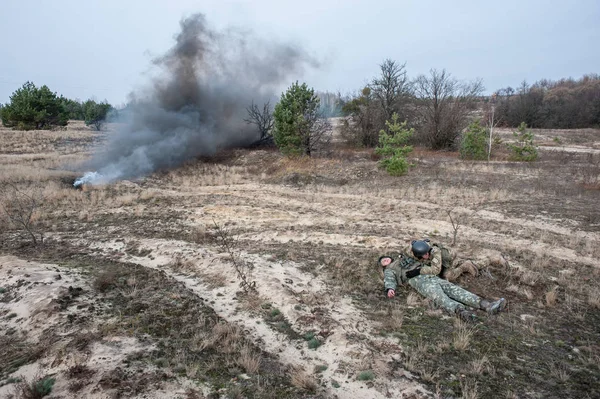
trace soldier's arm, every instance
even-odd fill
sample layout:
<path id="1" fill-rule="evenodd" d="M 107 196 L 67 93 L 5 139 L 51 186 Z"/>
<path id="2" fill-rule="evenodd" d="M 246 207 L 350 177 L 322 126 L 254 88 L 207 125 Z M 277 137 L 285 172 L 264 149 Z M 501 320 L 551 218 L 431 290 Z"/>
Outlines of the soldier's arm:
<path id="1" fill-rule="evenodd" d="M 388 266 L 388 267 L 385 268 L 384 273 L 384 288 L 386 292 L 391 289 L 396 291 L 398 283 L 397 280 L 398 277 L 396 271 L 392 268 Z"/>
<path id="2" fill-rule="evenodd" d="M 425 275 L 437 275 L 441 273 L 442 267 L 442 254 L 440 248 L 433 247 L 430 253 L 431 259 L 430 264 L 421 268 L 420 274 Z"/>

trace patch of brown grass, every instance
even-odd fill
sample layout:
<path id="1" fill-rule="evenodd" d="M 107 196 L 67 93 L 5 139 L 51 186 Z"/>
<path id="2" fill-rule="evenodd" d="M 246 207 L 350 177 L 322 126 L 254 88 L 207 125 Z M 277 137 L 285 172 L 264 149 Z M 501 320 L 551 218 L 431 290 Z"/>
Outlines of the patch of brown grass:
<path id="1" fill-rule="evenodd" d="M 115 269 L 111 268 L 100 273 L 94 280 L 92 285 L 96 290 L 100 292 L 104 292 L 108 290 L 115 285 L 117 281 L 118 275 Z"/>
<path id="2" fill-rule="evenodd" d="M 240 351 L 240 353 L 237 359 L 238 364 L 248 373 L 255 374 L 259 371 L 262 360 L 262 356 L 260 353 L 253 351 L 249 346 L 244 346 Z"/>
<path id="3" fill-rule="evenodd" d="M 314 377 L 306 373 L 300 368 L 294 368 L 290 373 L 290 378 L 292 385 L 298 388 L 311 392 L 316 392 L 318 385 Z"/>
<path id="4" fill-rule="evenodd" d="M 487 371 L 489 372 L 491 365 L 489 358 L 485 355 L 482 356 L 471 361 L 470 366 L 470 370 L 473 374 L 478 375 L 479 375 Z"/>
<path id="5" fill-rule="evenodd" d="M 546 306 L 550 307 L 554 307 L 556 305 L 558 296 L 557 288 L 555 286 L 545 293 L 545 300 Z"/>
<path id="6" fill-rule="evenodd" d="M 460 381 L 461 389 L 461 399 L 479 399 L 479 392 L 478 385 L 477 381 L 472 380 L 468 379 L 464 379 Z"/>
<path id="7" fill-rule="evenodd" d="M 455 322 L 455 329 L 454 329 L 452 342 L 455 349 L 460 351 L 465 350 L 470 346 L 472 338 L 476 330 L 475 327 L 471 327 L 467 324 L 457 319 Z"/>
<path id="8" fill-rule="evenodd" d="M 534 286 L 538 283 L 541 278 L 541 274 L 533 271 L 525 270 L 522 274 L 521 273 L 519 278 L 521 283 L 522 283 L 529 286 Z"/>
<path id="9" fill-rule="evenodd" d="M 419 306 L 421 303 L 421 298 L 418 294 L 411 291 L 407 296 L 406 298 L 406 302 L 407 306 Z"/>
<path id="10" fill-rule="evenodd" d="M 594 287 L 589 289 L 588 294 L 587 303 L 591 306 L 597 309 L 600 309 L 600 288 L 596 287 Z"/>

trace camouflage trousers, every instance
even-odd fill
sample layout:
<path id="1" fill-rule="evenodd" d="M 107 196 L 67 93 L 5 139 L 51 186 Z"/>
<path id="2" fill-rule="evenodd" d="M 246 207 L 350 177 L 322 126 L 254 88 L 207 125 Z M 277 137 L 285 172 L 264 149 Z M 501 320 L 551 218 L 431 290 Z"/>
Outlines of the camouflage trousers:
<path id="1" fill-rule="evenodd" d="M 478 309 L 480 308 L 480 302 L 482 298 L 454 284 L 436 276 L 420 275 L 408 280 L 408 284 L 414 288 L 421 295 L 432 300 L 438 306 L 451 313 L 455 313 L 459 309 L 464 309 L 466 305 Z"/>

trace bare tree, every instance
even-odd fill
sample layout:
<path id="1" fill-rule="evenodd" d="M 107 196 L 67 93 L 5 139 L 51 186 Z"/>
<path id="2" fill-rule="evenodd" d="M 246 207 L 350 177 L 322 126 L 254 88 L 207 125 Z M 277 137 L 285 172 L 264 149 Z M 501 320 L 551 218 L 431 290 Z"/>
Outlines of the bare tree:
<path id="1" fill-rule="evenodd" d="M 36 222 L 35 214 L 43 202 L 42 195 L 29 194 L 21 190 L 15 185 L 11 183 L 5 183 L 4 187 L 0 187 L 0 191 L 1 197 L 0 206 L 10 222 L 16 227 L 30 237 L 34 246 L 43 243 L 43 232 L 36 231 L 35 220 Z"/>
<path id="2" fill-rule="evenodd" d="M 382 129 L 380 121 L 384 119 L 382 115 L 383 112 L 375 103 L 372 93 L 371 88 L 367 86 L 361 90 L 360 94 L 355 94 L 351 100 L 347 101 L 342 110 L 350 116 L 344 120 L 341 132 L 342 136 L 348 141 L 353 144 L 360 147 L 374 147 L 378 144 L 379 131 Z"/>
<path id="3" fill-rule="evenodd" d="M 481 80 L 465 83 L 460 82 L 454 78 L 445 70 L 431 69 L 429 76 L 421 75 L 414 82 L 415 94 L 418 100 L 416 110 L 418 115 L 419 135 L 426 144 L 434 149 L 443 149 L 452 147 L 462 131 L 467 125 L 469 121 L 469 115 L 483 90 L 483 86 Z"/>
<path id="4" fill-rule="evenodd" d="M 246 108 L 248 115 L 244 120 L 247 123 L 256 125 L 260 135 L 258 140 L 252 144 L 258 146 L 268 144 L 273 144 L 272 130 L 274 125 L 274 119 L 270 104 L 270 100 L 269 102 L 264 103 L 261 111 L 259 106 L 253 102 L 249 108 Z"/>
<path id="5" fill-rule="evenodd" d="M 488 149 L 487 160 L 490 161 L 491 157 L 492 147 L 494 139 L 493 134 L 494 128 L 498 126 L 502 121 L 502 117 L 497 115 L 496 110 L 496 106 L 498 94 L 494 92 L 486 104 L 484 108 L 484 112 L 485 116 L 484 119 L 486 122 L 486 126 L 489 130 L 488 145 Z"/>
<path id="6" fill-rule="evenodd" d="M 381 71 L 381 75 L 375 78 L 369 86 L 373 96 L 379 104 L 384 113 L 384 122 L 391 119 L 394 112 L 398 113 L 402 117 L 402 113 L 400 109 L 402 105 L 402 100 L 406 99 L 410 91 L 409 86 L 410 86 L 405 68 L 406 64 L 399 64 L 390 59 L 386 59 L 380 66 Z"/>
<path id="7" fill-rule="evenodd" d="M 329 153 L 332 136 L 332 127 L 329 121 L 319 112 L 309 112 L 304 113 L 304 123 L 300 125 L 302 141 L 302 145 L 304 149 L 304 153 L 309 156 L 320 154 L 324 154 Z"/>

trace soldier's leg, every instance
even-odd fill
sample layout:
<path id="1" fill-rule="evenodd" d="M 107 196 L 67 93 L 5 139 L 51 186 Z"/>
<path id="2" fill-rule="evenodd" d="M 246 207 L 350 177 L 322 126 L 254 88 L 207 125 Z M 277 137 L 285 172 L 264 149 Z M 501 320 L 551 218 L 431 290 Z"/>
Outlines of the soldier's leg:
<path id="1" fill-rule="evenodd" d="M 479 272 L 478 268 L 476 266 L 473 262 L 469 260 L 458 259 L 454 261 L 454 267 L 452 267 L 444 273 L 444 278 L 449 281 L 454 281 L 463 274 L 467 273 L 473 276 L 477 276 Z"/>
<path id="2" fill-rule="evenodd" d="M 408 284 L 416 290 L 421 295 L 432 300 L 435 304 L 451 313 L 457 313 L 457 310 L 464 309 L 464 306 L 460 303 L 450 298 L 444 291 L 441 285 L 441 282 L 448 282 L 435 276 L 418 276 L 413 278 L 409 279 Z"/>
<path id="3" fill-rule="evenodd" d="M 445 280 L 441 280 L 440 287 L 446 295 L 454 300 L 459 302 L 465 305 L 478 309 L 480 308 L 482 298 L 460 287 Z"/>

